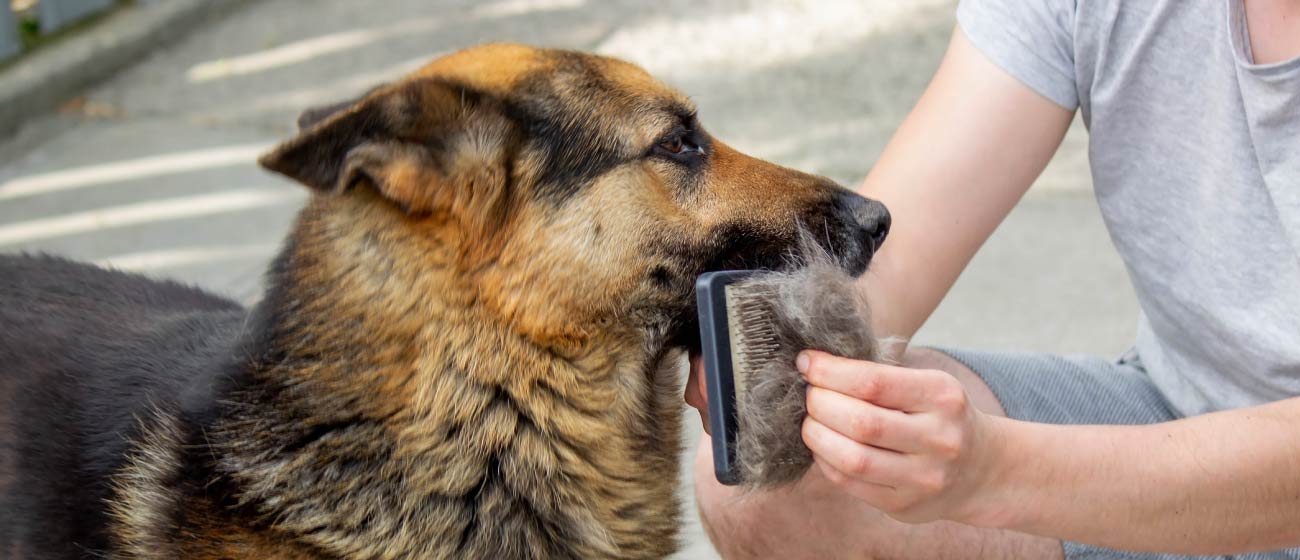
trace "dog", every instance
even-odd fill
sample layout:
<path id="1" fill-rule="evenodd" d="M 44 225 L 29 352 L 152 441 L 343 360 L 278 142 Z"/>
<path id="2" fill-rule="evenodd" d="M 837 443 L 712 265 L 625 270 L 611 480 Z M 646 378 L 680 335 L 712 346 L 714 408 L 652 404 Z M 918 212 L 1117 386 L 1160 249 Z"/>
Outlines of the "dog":
<path id="1" fill-rule="evenodd" d="M 302 113 L 298 134 L 259 159 L 262 166 L 307 186 L 313 193 L 267 274 L 265 296 L 251 310 L 191 287 L 46 256 L 0 256 L 0 557 L 8 559 L 109 558 L 113 559 L 661 558 L 675 551 L 678 522 L 682 351 L 699 350 L 692 281 L 702 272 L 727 268 L 779 268 L 797 260 L 799 227 L 812 231 L 845 271 L 861 274 L 889 228 L 886 208 L 827 180 L 745 156 L 703 131 L 692 102 L 631 64 L 593 54 L 492 43 L 447 55 L 358 99 Z"/>

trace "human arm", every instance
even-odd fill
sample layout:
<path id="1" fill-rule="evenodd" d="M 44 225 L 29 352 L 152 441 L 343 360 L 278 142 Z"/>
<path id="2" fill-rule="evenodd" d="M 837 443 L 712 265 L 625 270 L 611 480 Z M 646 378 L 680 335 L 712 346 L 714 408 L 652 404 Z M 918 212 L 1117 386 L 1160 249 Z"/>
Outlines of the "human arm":
<path id="1" fill-rule="evenodd" d="M 956 379 L 944 372 L 900 369 L 861 362 L 846 362 L 877 375 L 864 382 L 847 372 L 838 383 L 868 383 L 904 392 L 929 391 L 921 404 L 888 406 L 859 398 L 867 412 L 854 411 L 827 386 L 838 382 L 813 373 L 806 440 L 816 453 L 821 474 L 869 504 L 907 522 L 947 519 L 983 527 L 1000 528 L 1117 548 L 1197 554 L 1219 554 L 1300 546 L 1300 452 L 1300 399 L 1148 426 L 1060 426 L 1020 422 L 978 412 Z M 896 215 L 894 231 L 864 282 L 880 332 L 909 337 L 922 324 L 976 248 L 1002 215 L 972 200 L 925 201 L 919 193 L 897 193 L 908 186 L 895 178 L 890 167 L 906 160 L 887 153 L 862 189 L 867 195 L 883 200 Z M 934 238 L 930 232 L 950 225 L 929 211 L 948 204 L 983 209 L 989 213 L 969 215 L 965 242 Z M 994 202 L 1014 204 L 1010 185 L 992 185 L 966 193 L 1001 192 Z M 908 140 L 906 122 L 891 146 L 930 141 L 922 134 Z M 868 439 L 872 447 L 862 451 L 832 443 Z M 1003 145 L 984 145 L 984 150 L 1017 149 Z M 892 371 L 898 374 L 895 382 L 880 382 Z M 1013 175 L 1039 170 L 1008 168 Z M 927 257 L 936 253 L 948 256 L 930 261 Z M 892 480 L 889 473 L 907 473 Z M 860 477 L 854 470 L 874 473 Z"/>
<path id="2" fill-rule="evenodd" d="M 1022 422 L 985 414 L 971 407 L 960 384 L 946 372 L 908 369 L 809 353 L 810 360 L 800 364 L 812 386 L 804 435 L 821 471 L 833 484 L 898 519 L 914 523 L 944 519 L 977 526 L 1011 530 L 1127 550 L 1196 554 L 1229 554 L 1300 546 L 1300 427 L 1300 399 L 1143 426 L 1063 426 Z"/>
<path id="3" fill-rule="evenodd" d="M 1059 146 L 1074 113 L 1041 96 L 986 58 L 957 28 L 939 70 L 913 110 L 901 124 L 859 190 L 863 195 L 882 201 L 894 217 L 890 235 L 861 281 L 871 305 L 877 334 L 910 339 L 933 312 L 973 256 L 1043 170 Z"/>

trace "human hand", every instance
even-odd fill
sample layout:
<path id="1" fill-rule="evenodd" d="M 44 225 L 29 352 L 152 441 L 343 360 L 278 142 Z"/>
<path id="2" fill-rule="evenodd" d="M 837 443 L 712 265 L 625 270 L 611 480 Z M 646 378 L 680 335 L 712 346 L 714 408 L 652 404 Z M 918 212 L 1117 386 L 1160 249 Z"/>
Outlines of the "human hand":
<path id="1" fill-rule="evenodd" d="M 939 370 L 918 370 L 842 358 L 816 351 L 804 351 L 795 364 L 810 384 L 807 394 L 808 415 L 803 424 L 803 438 L 821 472 L 831 483 L 900 521 L 916 523 L 938 520 L 970 521 L 976 518 L 976 494 L 987 486 L 995 470 L 992 465 L 995 426 L 989 417 L 972 406 L 959 380 Z"/>

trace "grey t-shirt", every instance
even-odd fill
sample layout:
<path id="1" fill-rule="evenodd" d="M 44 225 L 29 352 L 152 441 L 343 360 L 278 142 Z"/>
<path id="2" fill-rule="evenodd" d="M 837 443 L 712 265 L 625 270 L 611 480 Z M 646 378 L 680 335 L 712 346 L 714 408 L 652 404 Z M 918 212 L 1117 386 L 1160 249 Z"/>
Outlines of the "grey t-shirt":
<path id="1" fill-rule="evenodd" d="M 1089 152 L 1096 195 L 1111 238 L 1126 264 L 1141 305 L 1136 348 L 1156 385 L 1183 415 L 1248 406 L 1300 395 L 1300 59 L 1272 64 L 1254 64 L 1241 0 L 963 0 L 958 9 L 958 24 L 974 45 L 996 64 L 1046 98 L 1068 109 L 1079 108 L 1090 135 Z"/>

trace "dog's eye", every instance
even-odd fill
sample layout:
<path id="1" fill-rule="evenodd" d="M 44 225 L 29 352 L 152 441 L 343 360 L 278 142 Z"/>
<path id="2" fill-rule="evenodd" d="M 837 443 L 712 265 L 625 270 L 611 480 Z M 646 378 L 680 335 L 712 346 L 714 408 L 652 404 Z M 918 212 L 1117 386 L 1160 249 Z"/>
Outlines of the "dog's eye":
<path id="1" fill-rule="evenodd" d="M 660 148 L 670 153 L 677 154 L 681 153 L 686 147 L 685 141 L 680 136 L 667 141 L 659 143 Z"/>
<path id="2" fill-rule="evenodd" d="M 700 150 L 699 146 L 682 136 L 675 136 L 672 138 L 661 142 L 656 145 L 656 150 L 672 156 L 679 156 L 690 153 L 699 152 Z"/>

